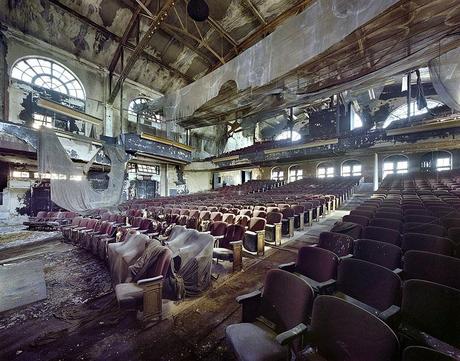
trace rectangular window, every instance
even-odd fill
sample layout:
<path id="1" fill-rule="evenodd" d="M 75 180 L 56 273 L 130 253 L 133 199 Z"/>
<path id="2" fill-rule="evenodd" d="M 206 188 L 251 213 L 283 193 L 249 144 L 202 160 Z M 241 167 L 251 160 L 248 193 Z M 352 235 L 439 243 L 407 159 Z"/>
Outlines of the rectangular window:
<path id="1" fill-rule="evenodd" d="M 436 170 L 439 171 L 451 170 L 450 158 L 437 158 L 436 161 Z"/>
<path id="2" fill-rule="evenodd" d="M 326 176 L 326 168 L 318 168 L 317 174 L 318 178 L 325 178 Z"/>
<path id="3" fill-rule="evenodd" d="M 360 164 L 356 164 L 352 166 L 352 176 L 361 176 L 362 174 L 362 166 Z"/>
<path id="4" fill-rule="evenodd" d="M 326 176 L 327 178 L 331 178 L 334 177 L 334 168 L 332 167 L 328 167 L 326 172 Z"/>
<path id="5" fill-rule="evenodd" d="M 342 169 L 342 176 L 347 177 L 349 177 L 351 174 L 351 167 L 349 166 L 343 166 Z"/>
<path id="6" fill-rule="evenodd" d="M 47 115 L 45 115 L 37 113 L 33 113 L 33 119 L 34 121 L 32 125 L 33 128 L 38 129 L 43 126 L 48 128 L 52 128 L 53 126 L 53 118 Z"/>
<path id="7" fill-rule="evenodd" d="M 396 173 L 399 174 L 403 174 L 408 173 L 408 162 L 406 161 L 398 161 L 396 164 Z"/>
<path id="8" fill-rule="evenodd" d="M 30 176 L 30 174 L 29 172 L 19 171 L 13 171 L 12 173 L 12 177 L 15 178 L 27 178 L 27 180 Z"/>

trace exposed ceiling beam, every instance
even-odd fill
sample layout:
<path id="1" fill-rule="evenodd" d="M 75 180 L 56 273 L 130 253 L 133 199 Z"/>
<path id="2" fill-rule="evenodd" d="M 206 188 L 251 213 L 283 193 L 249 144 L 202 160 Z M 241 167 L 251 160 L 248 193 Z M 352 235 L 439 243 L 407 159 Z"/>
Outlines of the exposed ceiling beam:
<path id="1" fill-rule="evenodd" d="M 136 7 L 138 8 L 133 9 L 133 13 L 131 17 L 130 21 L 125 30 L 121 40 L 113 57 L 108 69 L 110 73 L 113 73 L 119 60 L 123 47 L 127 43 L 129 36 L 133 30 L 134 27 L 137 21 L 142 8 L 141 6 Z M 151 0 L 147 0 L 144 6 L 148 6 L 151 2 Z"/>
<path id="2" fill-rule="evenodd" d="M 266 20 L 265 19 L 257 8 L 253 3 L 252 0 L 243 0 L 247 5 L 253 14 L 253 16 L 254 14 L 263 25 L 267 24 Z"/>
<path id="3" fill-rule="evenodd" d="M 205 48 L 209 51 L 218 59 L 221 64 L 224 64 L 224 60 L 222 56 L 221 56 L 211 47 L 203 40 L 185 30 L 167 23 L 163 23 L 161 26 L 162 29 L 166 31 L 167 31 L 172 37 L 175 32 L 177 36 L 177 34 L 181 34 L 184 36 L 194 40 L 194 41 L 198 42 L 199 46 L 201 46 Z M 184 43 L 186 43 L 185 40 Z"/>
<path id="4" fill-rule="evenodd" d="M 174 3 L 174 0 L 167 0 L 160 11 L 151 22 L 149 27 L 145 33 L 142 38 L 136 46 L 123 68 L 118 78 L 117 82 L 112 90 L 107 102 L 107 103 L 112 105 L 124 81 L 135 64 L 148 45 L 154 33 L 158 30 L 159 26 L 166 16 L 168 11 Z"/>
<path id="5" fill-rule="evenodd" d="M 223 28 L 219 23 L 212 18 L 210 17 L 208 17 L 207 22 L 222 36 L 232 45 L 235 50 L 235 52 L 237 52 L 238 44 Z"/>
<path id="6" fill-rule="evenodd" d="M 63 4 L 58 0 L 48 0 L 49 3 L 77 18 L 83 23 L 90 26 L 95 29 L 106 37 L 110 39 L 119 43 L 122 43 L 122 38 L 108 30 L 104 27 L 96 23 L 74 10 Z M 163 63 L 158 59 L 151 54 L 146 51 L 142 52 L 142 57 L 151 62 L 154 63 L 162 68 L 167 70 L 183 79 L 188 83 L 193 82 L 193 79 L 185 74 L 174 68 L 168 65 Z M 125 47 L 132 51 L 135 49 L 135 45 L 126 41 Z"/>

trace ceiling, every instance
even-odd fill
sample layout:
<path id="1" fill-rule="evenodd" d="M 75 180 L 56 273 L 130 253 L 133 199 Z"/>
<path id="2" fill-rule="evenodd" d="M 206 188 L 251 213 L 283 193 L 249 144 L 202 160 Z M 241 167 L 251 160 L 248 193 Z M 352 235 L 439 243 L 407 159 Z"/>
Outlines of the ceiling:
<path id="1" fill-rule="evenodd" d="M 274 30 L 283 20 L 303 10 L 313 0 L 207 0 L 211 14 L 206 22 L 194 22 L 186 13 L 187 0 L 176 0 L 172 6 L 172 0 L 0 0 L 0 8 L 9 10 L 0 12 L 0 21 L 4 23 L 101 66 L 163 93 L 180 88 L 198 79 L 234 57 Z M 156 17 L 164 12 L 160 10 L 167 11 L 167 16 L 161 21 Z M 154 30 L 149 26 L 158 21 L 162 22 L 160 26 Z M 123 48 L 124 71 L 121 66 L 121 50 Z M 147 41 L 142 42 L 142 38 L 150 32 L 151 36 Z"/>

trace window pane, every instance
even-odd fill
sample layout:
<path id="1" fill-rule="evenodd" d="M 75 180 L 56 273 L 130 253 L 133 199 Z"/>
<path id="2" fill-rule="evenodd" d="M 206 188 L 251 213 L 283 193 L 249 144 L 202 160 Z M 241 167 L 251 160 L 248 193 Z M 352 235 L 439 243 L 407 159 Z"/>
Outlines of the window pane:
<path id="1" fill-rule="evenodd" d="M 384 165 L 383 169 L 387 171 L 391 170 L 392 172 L 394 164 L 391 162 L 386 162 L 385 164 L 384 162 Z"/>
<path id="2" fill-rule="evenodd" d="M 397 163 L 397 167 L 395 167 L 399 170 L 403 170 L 408 168 L 408 162 L 406 161 L 400 161 L 398 162 Z"/>

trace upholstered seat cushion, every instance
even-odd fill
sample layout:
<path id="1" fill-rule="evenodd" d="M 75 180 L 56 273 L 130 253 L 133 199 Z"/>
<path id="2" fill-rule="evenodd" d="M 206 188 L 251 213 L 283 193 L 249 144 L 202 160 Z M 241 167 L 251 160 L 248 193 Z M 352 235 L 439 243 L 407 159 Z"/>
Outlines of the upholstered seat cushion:
<path id="1" fill-rule="evenodd" d="M 233 251 L 225 248 L 214 248 L 213 251 L 213 258 L 217 258 L 223 260 L 232 260 L 233 258 Z"/>
<path id="2" fill-rule="evenodd" d="M 128 309 L 132 309 L 141 307 L 143 303 L 143 289 L 134 283 L 121 283 L 115 286 L 115 291 L 117 300 L 119 304 L 120 308 Z"/>
<path id="3" fill-rule="evenodd" d="M 276 333 L 271 330 L 260 322 L 254 323 L 242 323 L 230 325 L 226 329 L 226 337 L 230 347 L 234 352 L 238 360 L 243 361 L 265 361 L 286 360 L 289 350 L 287 347 L 281 345 L 275 341 Z"/>

